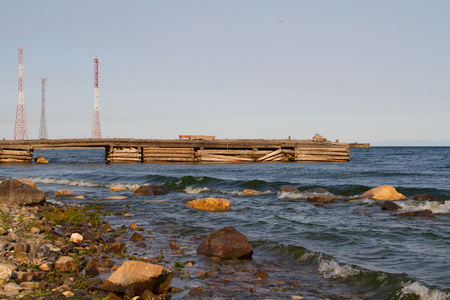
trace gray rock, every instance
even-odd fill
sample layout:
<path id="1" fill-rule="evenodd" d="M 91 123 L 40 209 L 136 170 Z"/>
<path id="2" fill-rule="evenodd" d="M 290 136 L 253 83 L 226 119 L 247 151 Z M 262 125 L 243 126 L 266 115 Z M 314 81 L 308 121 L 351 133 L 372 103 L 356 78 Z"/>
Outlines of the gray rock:
<path id="1" fill-rule="evenodd" d="M 3 204 L 9 205 L 30 206 L 43 205 L 46 200 L 44 192 L 32 187 L 25 184 L 17 180 L 11 179 L 1 181 L 0 186 L 0 203 Z"/>

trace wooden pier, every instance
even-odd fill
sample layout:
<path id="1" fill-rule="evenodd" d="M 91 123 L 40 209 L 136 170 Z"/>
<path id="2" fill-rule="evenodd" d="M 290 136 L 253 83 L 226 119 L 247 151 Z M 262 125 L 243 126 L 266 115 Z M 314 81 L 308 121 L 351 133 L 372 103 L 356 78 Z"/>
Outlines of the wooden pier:
<path id="1" fill-rule="evenodd" d="M 349 144 L 329 141 L 303 140 L 279 139 L 215 139 L 215 137 L 197 138 L 200 136 L 180 136 L 180 139 L 64 139 L 42 140 L 0 140 L 0 163 L 15 162 L 31 162 L 33 157 L 33 151 L 39 149 L 68 149 L 91 148 L 105 148 L 105 161 L 113 163 L 119 162 L 154 163 L 230 163 L 285 162 L 344 162 L 349 161 Z"/>

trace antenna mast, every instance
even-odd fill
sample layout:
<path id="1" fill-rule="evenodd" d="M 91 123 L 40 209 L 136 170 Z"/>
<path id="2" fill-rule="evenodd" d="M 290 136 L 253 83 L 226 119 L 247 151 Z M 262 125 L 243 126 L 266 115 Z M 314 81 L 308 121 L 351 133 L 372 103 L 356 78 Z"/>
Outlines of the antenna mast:
<path id="1" fill-rule="evenodd" d="M 46 118 L 45 109 L 45 94 L 46 84 L 47 78 L 43 77 L 41 77 L 42 89 L 41 112 L 40 126 L 39 133 L 39 139 L 48 139 L 48 135 Z"/>
<path id="2" fill-rule="evenodd" d="M 23 93 L 23 48 L 19 48 L 18 51 L 19 74 L 18 81 L 18 100 L 17 104 L 16 117 L 14 135 L 14 140 L 28 140 L 26 121 L 25 114 L 25 105 Z"/>
<path id="3" fill-rule="evenodd" d="M 99 59 L 97 55 L 95 58 L 94 56 L 94 115 L 92 131 L 92 138 L 101 138 L 101 131 L 100 126 L 99 111 L 98 90 L 98 75 L 99 71 L 98 69 Z"/>

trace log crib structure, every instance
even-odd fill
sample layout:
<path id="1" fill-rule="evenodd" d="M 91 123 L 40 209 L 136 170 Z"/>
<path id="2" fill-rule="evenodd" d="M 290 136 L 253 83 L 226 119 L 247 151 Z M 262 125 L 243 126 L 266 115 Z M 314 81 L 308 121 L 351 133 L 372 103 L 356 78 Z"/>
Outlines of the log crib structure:
<path id="1" fill-rule="evenodd" d="M 0 141 L 0 163 L 15 162 L 31 162 L 34 149 L 68 149 L 91 148 L 105 148 L 105 161 L 112 163 L 249 163 L 276 162 L 344 162 L 349 161 L 349 144 L 323 140 L 259 139 L 217 139 L 212 136 L 180 136 L 180 139 L 163 140 L 159 139 L 69 139 L 47 140 L 28 140 Z"/>

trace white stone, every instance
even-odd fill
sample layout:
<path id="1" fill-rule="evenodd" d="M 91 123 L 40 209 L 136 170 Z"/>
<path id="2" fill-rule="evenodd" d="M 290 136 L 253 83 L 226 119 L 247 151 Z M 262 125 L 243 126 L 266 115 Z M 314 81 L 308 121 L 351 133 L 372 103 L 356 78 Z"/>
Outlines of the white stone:
<path id="1" fill-rule="evenodd" d="M 73 233 L 70 238 L 70 242 L 73 242 L 79 244 L 83 241 L 83 236 L 81 234 L 77 233 Z"/>
<path id="2" fill-rule="evenodd" d="M 0 284 L 7 282 L 10 279 L 15 268 L 14 266 L 7 264 L 0 264 Z"/>

